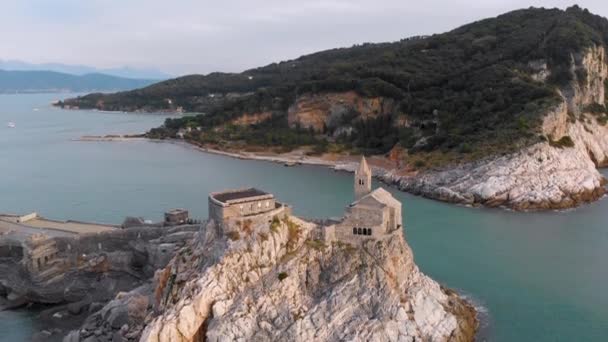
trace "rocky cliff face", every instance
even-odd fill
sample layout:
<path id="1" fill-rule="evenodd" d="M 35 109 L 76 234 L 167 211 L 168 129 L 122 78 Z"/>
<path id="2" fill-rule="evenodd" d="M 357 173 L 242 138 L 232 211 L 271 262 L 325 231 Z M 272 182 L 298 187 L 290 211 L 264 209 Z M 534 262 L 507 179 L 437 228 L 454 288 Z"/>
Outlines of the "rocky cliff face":
<path id="1" fill-rule="evenodd" d="M 154 295 L 149 296 L 154 305 L 145 321 L 146 327 L 139 341 L 220 341 L 237 340 L 334 341 L 343 340 L 376 341 L 469 341 L 473 339 L 477 323 L 474 309 L 454 292 L 444 288 L 420 272 L 414 263 L 412 253 L 401 233 L 383 241 L 371 241 L 360 247 L 339 243 L 328 245 L 312 238 L 316 225 L 291 217 L 278 225 L 264 224 L 254 227 L 233 240 L 218 236 L 212 223 L 201 232 L 199 238 L 180 252 L 165 269 L 157 273 Z M 129 334 L 129 326 L 125 326 L 124 335 Z M 109 326 L 101 322 L 99 326 Z"/>
<path id="2" fill-rule="evenodd" d="M 267 112 L 251 113 L 245 113 L 241 116 L 232 120 L 231 122 L 233 125 L 246 126 L 258 124 L 265 121 L 270 119 L 272 116 L 272 112 L 268 111 Z"/>
<path id="3" fill-rule="evenodd" d="M 526 148 L 514 154 L 496 157 L 439 171 L 425 172 L 414 175 L 402 176 L 397 170 L 375 169 L 377 176 L 386 181 L 395 184 L 402 190 L 450 202 L 491 206 L 505 206 L 520 210 L 560 208 L 572 207 L 584 202 L 595 200 L 604 194 L 606 181 L 598 171 L 597 167 L 608 166 L 608 127 L 599 119 L 607 114 L 596 115 L 590 112 L 589 107 L 594 104 L 606 104 L 605 83 L 608 76 L 608 67 L 604 48 L 595 47 L 583 54 L 572 57 L 573 62 L 571 71 L 576 80 L 560 90 L 563 102 L 548 112 L 543 121 L 541 134 L 547 137 L 547 141 Z M 537 72 L 545 78 L 550 69 Z M 350 165 L 343 165 L 339 168 L 349 169 Z M 578 75 L 586 75 L 583 80 Z"/>
<path id="4" fill-rule="evenodd" d="M 394 113 L 398 108 L 396 102 L 392 99 L 380 97 L 376 97 L 370 98 L 362 96 L 353 91 L 338 93 L 306 94 L 299 96 L 294 103 L 288 110 L 288 124 L 292 127 L 298 125 L 303 128 L 311 128 L 318 132 L 322 132 L 324 128 L 330 127 L 337 128 L 341 126 L 344 122 L 349 123 L 356 118 L 368 119 L 381 115 Z"/>

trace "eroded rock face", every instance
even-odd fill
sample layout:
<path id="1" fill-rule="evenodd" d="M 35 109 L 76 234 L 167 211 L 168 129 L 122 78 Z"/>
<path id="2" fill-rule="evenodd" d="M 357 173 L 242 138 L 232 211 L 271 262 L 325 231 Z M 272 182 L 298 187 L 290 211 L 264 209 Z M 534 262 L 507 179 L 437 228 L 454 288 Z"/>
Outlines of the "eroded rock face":
<path id="1" fill-rule="evenodd" d="M 248 126 L 258 124 L 268 120 L 272 117 L 273 113 L 269 111 L 264 112 L 254 113 L 245 113 L 241 116 L 232 120 L 231 123 L 235 125 L 244 126 Z"/>
<path id="2" fill-rule="evenodd" d="M 294 127 L 298 125 L 303 128 L 311 128 L 318 132 L 322 132 L 325 127 L 341 128 L 343 118 L 351 116 L 346 122 L 352 121 L 353 117 L 359 117 L 364 119 L 373 118 L 381 115 L 394 113 L 397 109 L 397 105 L 395 101 L 391 99 L 379 97 L 369 98 L 360 96 L 354 91 L 339 93 L 305 94 L 298 97 L 295 102 L 288 110 L 288 123 L 290 127 Z"/>
<path id="3" fill-rule="evenodd" d="M 156 292 L 156 312 L 161 314 L 150 319 L 140 341 L 211 341 L 246 340 L 324 341 L 352 340 L 359 341 L 469 341 L 473 339 L 477 323 L 474 309 L 452 291 L 443 288 L 420 272 L 414 263 L 411 250 L 400 233 L 381 241 L 370 241 L 360 248 L 338 242 L 328 245 L 309 239 L 311 232 L 318 228 L 313 224 L 292 217 L 271 230 L 268 223 L 255 227 L 250 235 L 242 235 L 238 241 L 228 241 L 215 235 L 213 226 L 209 226 L 196 243 L 176 256 L 166 270 L 158 273 Z"/>

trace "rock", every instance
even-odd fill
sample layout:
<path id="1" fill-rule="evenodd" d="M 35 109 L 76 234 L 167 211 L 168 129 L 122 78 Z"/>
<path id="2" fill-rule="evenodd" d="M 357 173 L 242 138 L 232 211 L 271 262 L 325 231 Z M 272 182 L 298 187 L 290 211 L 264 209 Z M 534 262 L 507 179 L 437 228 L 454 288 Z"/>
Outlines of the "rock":
<path id="1" fill-rule="evenodd" d="M 80 302 L 71 303 L 67 305 L 67 309 L 69 313 L 73 315 L 77 315 L 83 312 L 88 307 L 89 303 L 85 301 L 78 301 Z"/>
<path id="2" fill-rule="evenodd" d="M 126 342 L 127 340 L 122 336 L 120 332 L 115 332 L 112 336 L 112 342 Z"/>
<path id="3" fill-rule="evenodd" d="M 103 304 L 102 304 L 98 302 L 94 302 L 89 305 L 89 311 L 88 309 L 89 314 L 95 313 L 103 308 Z"/>
<path id="4" fill-rule="evenodd" d="M 69 333 L 64 337 L 63 342 L 79 342 L 80 340 L 80 333 L 77 331 L 73 331 Z"/>
<path id="5" fill-rule="evenodd" d="M 43 330 L 39 332 L 34 334 L 32 337 L 32 341 L 34 342 L 38 342 L 47 341 L 52 335 L 53 334 L 49 331 L 47 330 Z"/>
<path id="6" fill-rule="evenodd" d="M 252 340 L 323 341 L 356 340 L 383 341 L 473 341 L 477 324 L 475 311 L 453 291 L 448 291 L 420 272 L 414 263 L 412 253 L 401 233 L 384 240 L 371 241 L 360 248 L 336 243 L 318 250 L 304 243 L 316 225 L 298 220 L 302 236 L 295 244 L 292 240 L 289 255 L 285 247 L 289 238 L 286 229 L 273 232 L 265 226 L 253 228 L 271 233 L 265 241 L 256 239 L 257 234 L 245 235 L 237 242 L 226 244 L 222 240 L 203 235 L 189 247 L 202 252 L 201 259 L 206 261 L 203 268 L 178 255 L 167 266 L 179 273 L 175 279 L 189 279 L 170 288 L 175 295 L 157 310 L 158 316 L 151 319 L 140 337 L 140 341 L 190 341 L 196 338 L 212 341 Z M 156 292 L 165 293 L 166 281 L 158 282 Z M 283 272 L 290 275 L 279 280 L 278 274 Z"/>
<path id="7" fill-rule="evenodd" d="M 95 336 L 90 336 L 86 338 L 81 342 L 102 342 L 102 340 Z"/>
<path id="8" fill-rule="evenodd" d="M 129 317 L 128 313 L 127 308 L 116 308 L 111 312 L 109 317 L 107 321 L 109 322 L 110 326 L 114 329 L 119 329 L 124 325 L 129 323 Z"/>

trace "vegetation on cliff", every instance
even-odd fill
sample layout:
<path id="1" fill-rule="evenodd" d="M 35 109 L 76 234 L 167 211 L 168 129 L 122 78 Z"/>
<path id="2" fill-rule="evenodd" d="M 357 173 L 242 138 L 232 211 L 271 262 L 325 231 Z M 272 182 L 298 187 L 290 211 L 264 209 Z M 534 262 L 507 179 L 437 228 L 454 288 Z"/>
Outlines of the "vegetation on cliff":
<path id="1" fill-rule="evenodd" d="M 489 154 L 510 152 L 540 139 L 540 125 L 543 114 L 560 100 L 556 90 L 574 80 L 583 81 L 587 75 L 581 70 L 571 71 L 573 57 L 593 46 L 605 46 L 608 41 L 608 20 L 575 6 L 566 10 L 535 8 L 514 11 L 497 17 L 472 23 L 443 34 L 405 39 L 394 43 L 368 44 L 325 51 L 235 74 L 214 73 L 204 76 L 192 75 L 163 82 L 138 90 L 107 95 L 93 94 L 66 101 L 68 105 L 109 110 L 169 110 L 181 107 L 184 111 L 205 113 L 199 115 L 167 120 L 164 126 L 149 132 L 155 138 L 174 137 L 181 128 L 200 127 L 200 131 L 187 135 L 189 140 L 206 144 L 241 141 L 248 145 L 277 146 L 288 148 L 304 145 L 316 145 L 315 151 L 322 152 L 327 149 L 327 141 L 344 147 L 379 153 L 385 153 L 398 143 L 412 153 L 421 152 L 480 157 Z M 287 111 L 300 94 L 355 91 L 362 97 L 376 97 L 392 99 L 398 104 L 392 113 L 368 119 L 355 115 L 345 117 L 351 121 L 342 123 L 351 128 L 347 133 L 327 130 L 317 132 L 288 125 Z M 246 113 L 272 112 L 272 117 L 266 121 L 246 126 L 235 126 L 232 121 Z M 547 71 L 547 79 L 537 76 Z"/>

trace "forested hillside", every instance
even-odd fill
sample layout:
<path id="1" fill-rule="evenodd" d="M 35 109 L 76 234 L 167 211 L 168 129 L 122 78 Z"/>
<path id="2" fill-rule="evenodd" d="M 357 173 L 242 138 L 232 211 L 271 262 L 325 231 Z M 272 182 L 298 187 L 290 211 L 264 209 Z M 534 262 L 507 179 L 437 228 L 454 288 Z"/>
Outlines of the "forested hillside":
<path id="1" fill-rule="evenodd" d="M 392 43 L 368 44 L 325 51 L 235 74 L 214 73 L 205 76 L 193 75 L 166 81 L 142 89 L 108 95 L 94 94 L 65 101 L 68 105 L 109 110 L 149 111 L 177 109 L 204 114 L 168 120 L 164 126 L 149 133 L 153 137 L 174 137 L 180 128 L 197 127 L 202 129 L 186 136 L 193 141 L 217 144 L 238 141 L 251 145 L 293 147 L 313 144 L 320 153 L 335 144 L 344 149 L 356 149 L 366 152 L 385 153 L 398 143 L 412 152 L 434 152 L 479 157 L 492 153 L 505 153 L 542 139 L 539 128 L 543 114 L 560 100 L 558 90 L 569 86 L 573 82 L 583 82 L 586 76 L 584 70 L 573 69 L 574 62 L 586 49 L 594 46 L 605 47 L 608 40 L 608 20 L 575 6 L 566 10 L 534 8 L 514 11 L 497 17 L 468 24 L 449 32 L 428 37 L 415 37 Z M 370 117 L 353 111 L 341 114 L 335 127 L 324 125 L 322 130 L 290 124 L 288 117 L 289 110 L 302 95 L 337 93 L 356 92 L 361 98 L 391 100 L 391 111 Z M 269 112 L 264 120 L 237 126 L 234 120 L 242 116 Z M 598 104 L 599 116 L 606 112 L 606 104 Z"/>

